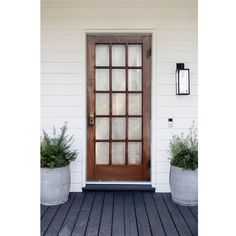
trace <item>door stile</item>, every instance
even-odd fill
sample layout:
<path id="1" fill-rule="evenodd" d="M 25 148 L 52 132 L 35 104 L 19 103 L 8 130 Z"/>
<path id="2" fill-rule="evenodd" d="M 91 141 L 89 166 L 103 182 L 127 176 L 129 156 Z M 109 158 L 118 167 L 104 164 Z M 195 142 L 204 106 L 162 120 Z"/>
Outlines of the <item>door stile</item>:
<path id="1" fill-rule="evenodd" d="M 151 62 L 151 38 L 149 37 L 144 37 L 143 46 L 144 57 L 143 58 L 143 75 L 145 75 L 143 82 L 143 114 L 145 114 L 143 117 L 143 160 L 144 164 L 143 165 L 143 169 L 144 179 L 148 179 L 150 175 L 150 140 L 150 133 L 151 113 Z"/>
<path id="2" fill-rule="evenodd" d="M 87 145 L 89 158 L 87 158 L 88 160 L 87 170 L 88 176 L 88 180 L 92 180 L 94 178 L 95 160 L 95 125 L 90 125 L 89 122 L 89 118 L 90 112 L 94 114 L 95 114 L 95 96 L 94 92 L 95 82 L 95 71 L 94 67 L 95 63 L 95 48 L 94 39 L 91 37 L 87 37 L 87 44 L 91 46 L 88 47 L 87 60 L 87 92 L 88 90 L 87 99 L 87 116 L 88 120 L 87 124 L 88 134 L 88 140 Z"/>

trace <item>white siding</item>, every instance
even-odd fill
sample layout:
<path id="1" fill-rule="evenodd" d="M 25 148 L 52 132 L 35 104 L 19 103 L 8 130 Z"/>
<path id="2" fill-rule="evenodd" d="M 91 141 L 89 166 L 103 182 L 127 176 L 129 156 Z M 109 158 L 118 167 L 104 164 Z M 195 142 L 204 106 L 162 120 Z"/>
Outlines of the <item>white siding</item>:
<path id="1" fill-rule="evenodd" d="M 182 132 L 187 132 L 193 120 L 197 121 L 197 71 L 197 0 L 120 0 L 103 0 L 99 1 L 93 0 L 59 0 L 42 0 L 42 7 L 41 62 L 42 60 L 41 70 L 42 74 L 41 85 L 41 127 L 49 131 L 54 124 L 58 128 L 68 121 L 69 133 L 74 135 L 75 139 L 74 147 L 79 151 L 78 159 L 71 166 L 72 178 L 71 191 L 80 191 L 85 181 L 84 177 L 86 164 L 82 162 L 86 157 L 86 113 L 86 89 L 85 34 L 87 30 L 134 30 L 151 30 L 156 32 L 153 44 L 155 51 L 153 50 L 154 59 L 153 94 L 153 100 L 155 108 L 153 116 L 155 127 L 151 127 L 154 131 L 152 143 L 153 147 L 152 151 L 155 165 L 154 183 L 158 192 L 169 191 L 168 179 L 169 175 L 168 144 L 172 134 L 178 134 Z M 190 69 L 191 83 L 191 96 L 175 96 L 175 68 L 177 62 L 184 62 L 186 67 Z M 174 118 L 174 128 L 168 128 L 168 117 Z"/>

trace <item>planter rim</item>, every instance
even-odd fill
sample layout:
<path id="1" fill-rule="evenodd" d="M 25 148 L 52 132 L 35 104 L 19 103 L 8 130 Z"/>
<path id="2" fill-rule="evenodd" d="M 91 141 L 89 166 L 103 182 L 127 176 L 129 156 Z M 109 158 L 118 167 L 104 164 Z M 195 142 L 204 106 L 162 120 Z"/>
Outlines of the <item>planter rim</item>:
<path id="1" fill-rule="evenodd" d="M 51 170 L 64 168 L 69 166 L 70 164 L 67 165 L 62 167 L 56 167 L 52 168 L 46 167 L 40 167 L 40 169 L 44 169 Z"/>
<path id="2" fill-rule="evenodd" d="M 198 168 L 197 168 L 194 170 L 189 169 L 185 169 L 182 167 L 177 166 L 170 164 L 170 166 L 175 168 L 180 169 L 184 171 L 192 171 L 193 172 L 198 170 Z"/>

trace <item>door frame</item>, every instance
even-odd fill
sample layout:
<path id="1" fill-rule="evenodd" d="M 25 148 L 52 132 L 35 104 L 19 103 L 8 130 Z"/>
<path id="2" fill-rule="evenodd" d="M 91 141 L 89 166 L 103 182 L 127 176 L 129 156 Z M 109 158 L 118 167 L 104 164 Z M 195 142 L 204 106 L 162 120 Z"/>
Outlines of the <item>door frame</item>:
<path id="1" fill-rule="evenodd" d="M 83 62 L 84 62 L 82 75 L 84 87 L 84 106 L 83 129 L 83 137 L 85 137 L 83 141 L 83 150 L 81 154 L 81 167 L 82 175 L 81 184 L 83 188 L 87 184 L 145 184 L 143 185 L 151 184 L 155 189 L 156 185 L 156 167 L 155 144 L 155 133 L 156 127 L 155 123 L 156 109 L 156 104 L 155 99 L 156 95 L 155 82 L 155 77 L 156 69 L 155 71 L 156 55 L 156 44 L 155 46 L 156 38 L 156 29 L 120 29 L 116 30 L 112 29 L 84 29 L 82 33 L 83 33 L 83 40 L 82 42 L 84 51 L 83 56 Z M 100 182 L 94 181 L 87 181 L 87 95 L 86 97 L 87 89 L 87 39 L 87 34 L 103 34 L 108 34 L 130 34 L 134 33 L 141 34 L 150 33 L 151 35 L 152 58 L 151 63 L 151 123 L 151 138 L 150 143 L 151 163 L 151 167 L 150 174 L 151 180 L 146 182 L 135 181 L 135 182 L 124 181 L 108 182 L 104 181 Z"/>

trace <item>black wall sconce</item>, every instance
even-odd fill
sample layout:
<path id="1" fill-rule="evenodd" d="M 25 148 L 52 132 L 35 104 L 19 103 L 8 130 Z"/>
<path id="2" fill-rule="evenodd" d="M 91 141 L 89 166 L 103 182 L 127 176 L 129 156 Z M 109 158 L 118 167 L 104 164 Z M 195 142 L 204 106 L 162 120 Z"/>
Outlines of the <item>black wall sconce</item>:
<path id="1" fill-rule="evenodd" d="M 190 73 L 189 69 L 185 69 L 184 67 L 184 63 L 177 63 L 176 66 L 176 95 L 189 95 L 190 93 Z"/>

